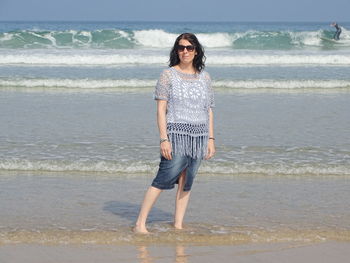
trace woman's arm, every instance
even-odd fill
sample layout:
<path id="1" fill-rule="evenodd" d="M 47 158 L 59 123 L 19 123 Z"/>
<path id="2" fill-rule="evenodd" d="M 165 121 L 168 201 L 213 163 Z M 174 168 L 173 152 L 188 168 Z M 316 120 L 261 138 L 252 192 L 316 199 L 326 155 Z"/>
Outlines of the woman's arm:
<path id="1" fill-rule="evenodd" d="M 209 139 L 208 141 L 208 145 L 207 154 L 205 158 L 207 160 L 213 157 L 215 153 L 215 140 L 213 139 Z M 212 109 L 210 107 L 209 112 L 209 138 L 214 138 L 214 117 Z"/>
<path id="2" fill-rule="evenodd" d="M 165 100 L 157 100 L 157 122 L 159 131 L 160 139 L 168 139 L 167 132 L 166 114 L 167 106 L 167 101 Z M 160 143 L 160 152 L 163 157 L 169 160 L 173 159 L 172 158 L 171 153 L 172 150 L 171 147 L 171 143 L 168 141 L 164 141 Z"/>

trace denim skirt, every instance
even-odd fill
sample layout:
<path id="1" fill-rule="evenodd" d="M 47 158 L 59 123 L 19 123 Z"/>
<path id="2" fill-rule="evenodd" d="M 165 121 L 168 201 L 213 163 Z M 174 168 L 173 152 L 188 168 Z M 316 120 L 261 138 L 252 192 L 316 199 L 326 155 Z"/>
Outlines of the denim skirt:
<path id="1" fill-rule="evenodd" d="M 183 189 L 185 191 L 190 191 L 195 177 L 196 175 L 202 159 L 201 158 L 193 159 L 192 157 L 181 155 L 173 155 L 171 160 L 168 160 L 162 156 L 157 174 L 152 183 L 152 186 L 162 190 L 166 190 L 174 188 L 175 184 L 178 183 L 179 178 L 182 172 L 186 169 L 186 173 L 185 182 Z"/>

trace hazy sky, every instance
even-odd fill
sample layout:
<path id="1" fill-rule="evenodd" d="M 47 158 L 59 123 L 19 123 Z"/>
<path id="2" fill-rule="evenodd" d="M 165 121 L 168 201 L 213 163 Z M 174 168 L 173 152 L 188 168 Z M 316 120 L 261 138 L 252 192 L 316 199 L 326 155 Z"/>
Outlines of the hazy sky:
<path id="1" fill-rule="evenodd" d="M 33 21 L 51 20 L 66 21 L 182 21 L 323 21 L 327 22 L 335 20 L 338 21 L 350 21 L 350 0 L 260 0 L 245 0 L 241 1 L 231 0 L 175 0 L 171 1 L 165 0 L 57 0 L 0 0 L 0 20 Z"/>

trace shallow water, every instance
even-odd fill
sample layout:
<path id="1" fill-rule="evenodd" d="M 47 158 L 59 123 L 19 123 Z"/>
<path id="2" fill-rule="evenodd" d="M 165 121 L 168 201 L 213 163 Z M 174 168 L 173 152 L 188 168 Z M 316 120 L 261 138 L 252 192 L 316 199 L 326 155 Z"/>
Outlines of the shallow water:
<path id="1" fill-rule="evenodd" d="M 66 171 L 152 173 L 156 171 L 159 157 L 158 148 L 158 134 L 155 117 L 155 102 L 152 98 L 152 93 L 110 93 L 106 92 L 90 93 L 43 92 L 37 93 L 2 91 L 0 99 L 0 122 L 6 124 L 1 127 L 1 133 L 0 170 L 43 171 Z M 337 93 L 321 94 L 312 92 L 292 94 L 288 93 L 259 93 L 255 94 L 235 93 L 216 94 L 215 120 L 217 155 L 211 162 L 204 162 L 200 169 L 200 173 L 223 174 L 246 174 L 252 173 L 276 175 L 287 174 L 308 174 L 321 175 L 325 174 L 350 175 L 350 122 L 348 116 L 350 109 L 349 103 L 350 95 Z"/>
<path id="2" fill-rule="evenodd" d="M 347 177 L 336 176 L 286 176 L 282 177 L 270 176 L 213 176 L 199 175 L 192 191 L 191 199 L 185 221 L 185 230 L 177 231 L 171 226 L 175 191 L 164 191 L 149 216 L 148 226 L 153 235 L 146 237 L 133 234 L 131 228 L 137 216 L 142 197 L 152 178 L 148 175 L 123 175 L 68 173 L 25 173 L 11 172 L 0 176 L 1 197 L 0 244 L 23 243 L 58 244 L 84 244 L 88 243 L 105 244 L 170 243 L 179 242 L 205 244 L 235 244 L 256 242 L 309 241 L 313 242 L 327 240 L 350 241 L 350 219 L 349 184 Z"/>

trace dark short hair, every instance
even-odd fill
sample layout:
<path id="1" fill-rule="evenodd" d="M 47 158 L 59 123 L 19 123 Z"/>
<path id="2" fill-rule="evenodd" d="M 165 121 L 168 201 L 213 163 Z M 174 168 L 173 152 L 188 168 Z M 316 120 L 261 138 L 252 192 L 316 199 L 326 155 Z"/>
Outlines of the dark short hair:
<path id="1" fill-rule="evenodd" d="M 192 33 L 183 33 L 176 38 L 174 45 L 170 53 L 169 67 L 171 67 L 179 64 L 180 60 L 178 55 L 178 51 L 179 41 L 182 39 L 188 40 L 195 48 L 195 50 L 197 54 L 194 58 L 193 63 L 194 68 L 199 72 L 200 72 L 204 69 L 205 65 L 206 56 L 204 54 L 204 49 L 200 43 L 199 42 L 196 36 Z"/>

